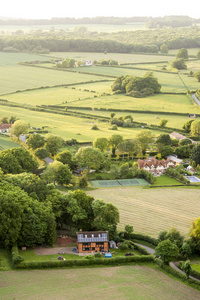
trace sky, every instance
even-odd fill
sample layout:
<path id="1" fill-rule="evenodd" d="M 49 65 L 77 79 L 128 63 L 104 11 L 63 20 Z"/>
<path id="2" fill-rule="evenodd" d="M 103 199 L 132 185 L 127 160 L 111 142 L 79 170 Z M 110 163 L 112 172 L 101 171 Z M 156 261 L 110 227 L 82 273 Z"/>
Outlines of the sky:
<path id="1" fill-rule="evenodd" d="M 58 0 L 54 1 L 50 0 L 6 0 L 1 3 L 0 17 L 22 18 L 29 19 L 50 19 L 54 17 L 70 17 L 79 18 L 84 17 L 107 16 L 125 17 L 138 16 L 150 16 L 155 17 L 169 15 L 186 15 L 195 18 L 200 18 L 200 11 L 198 6 L 199 0 L 182 1 L 172 0 L 163 1 L 161 0 L 124 0 L 122 1 L 114 0 Z"/>

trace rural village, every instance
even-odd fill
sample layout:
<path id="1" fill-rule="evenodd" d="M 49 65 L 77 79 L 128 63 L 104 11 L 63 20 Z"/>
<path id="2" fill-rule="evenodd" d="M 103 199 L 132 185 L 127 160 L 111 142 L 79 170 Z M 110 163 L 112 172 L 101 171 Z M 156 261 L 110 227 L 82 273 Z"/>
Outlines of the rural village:
<path id="1" fill-rule="evenodd" d="M 0 273 L 2 277 L 0 299 L 65 299 L 69 292 L 69 299 L 92 299 L 105 291 L 105 298 L 114 299 L 200 299 L 200 293 L 200 26 L 200 20 L 184 16 L 168 16 L 161 18 L 144 17 L 122 18 L 106 17 L 79 19 L 74 18 L 43 20 L 24 20 L 0 19 L 0 64 L 2 70 L 0 92 Z M 52 281 L 51 289 L 46 279 L 49 275 Z M 89 290 L 86 297 L 82 298 L 85 288 Z M 29 281 L 26 292 L 24 288 L 27 277 Z M 109 296 L 113 289 L 113 296 Z"/>

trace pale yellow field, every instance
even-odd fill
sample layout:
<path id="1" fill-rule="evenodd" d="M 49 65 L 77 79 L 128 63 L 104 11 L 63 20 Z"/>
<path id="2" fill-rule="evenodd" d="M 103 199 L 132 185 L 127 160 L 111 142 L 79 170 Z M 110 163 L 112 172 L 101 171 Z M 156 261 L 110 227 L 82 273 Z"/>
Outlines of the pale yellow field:
<path id="1" fill-rule="evenodd" d="M 166 188 L 144 189 L 140 187 L 124 187 L 122 188 L 114 188 L 98 189 L 86 192 L 89 195 L 95 197 L 95 199 L 102 199 L 106 202 L 111 202 L 119 208 L 120 214 L 120 218 L 119 229 L 123 229 L 126 224 L 133 225 L 135 232 L 149 235 L 155 237 L 157 237 L 160 231 L 168 230 L 173 226 L 177 228 L 182 234 L 187 235 L 191 225 L 192 220 L 200 216 L 200 189 L 178 188 Z"/>

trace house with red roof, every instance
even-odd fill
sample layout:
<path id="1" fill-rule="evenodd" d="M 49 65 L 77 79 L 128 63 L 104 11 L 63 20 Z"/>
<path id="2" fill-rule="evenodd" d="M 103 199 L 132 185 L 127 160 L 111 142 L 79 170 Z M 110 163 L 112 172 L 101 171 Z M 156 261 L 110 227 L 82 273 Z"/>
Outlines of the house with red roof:
<path id="1" fill-rule="evenodd" d="M 173 161 L 168 158 L 169 159 L 163 160 L 158 160 L 154 157 L 150 157 L 144 160 L 140 159 L 138 159 L 137 164 L 138 162 L 139 169 L 143 169 L 153 174 L 157 174 L 156 175 L 165 173 L 166 169 L 170 167 L 173 167 L 173 169 L 176 165 Z"/>
<path id="2" fill-rule="evenodd" d="M 0 124 L 0 133 L 5 134 L 7 134 L 9 130 L 12 126 L 12 124 Z"/>

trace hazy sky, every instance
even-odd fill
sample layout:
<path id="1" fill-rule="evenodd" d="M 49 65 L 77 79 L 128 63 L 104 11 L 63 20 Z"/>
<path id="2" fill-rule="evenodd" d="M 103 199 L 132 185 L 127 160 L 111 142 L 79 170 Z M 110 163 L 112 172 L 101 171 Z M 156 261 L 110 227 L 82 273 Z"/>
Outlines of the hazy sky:
<path id="1" fill-rule="evenodd" d="M 196 18 L 200 18 L 199 0 L 182 1 L 172 0 L 163 1 L 161 0 L 124 0 L 122 1 L 114 0 L 42 0 L 6 0 L 2 1 L 0 13 L 1 17 L 30 18 L 41 18 L 64 17 L 73 17 L 78 18 L 82 17 L 111 16 L 127 17 L 134 16 L 154 16 L 152 17 L 170 15 L 187 15 Z"/>

